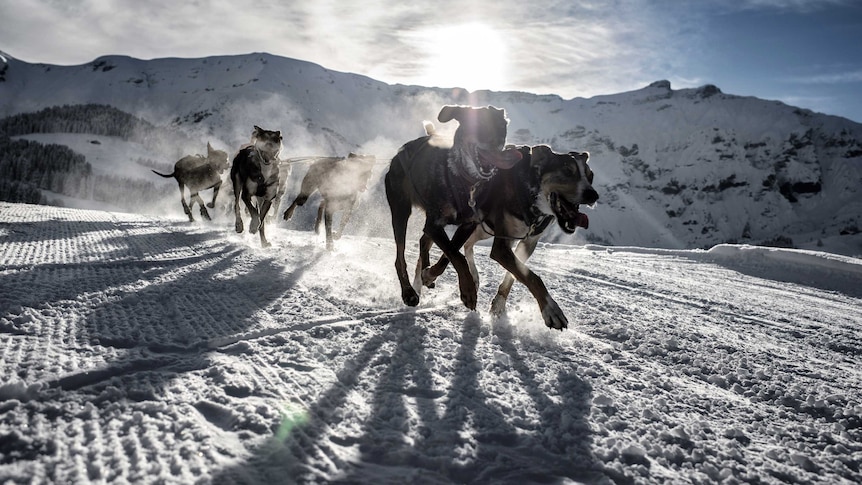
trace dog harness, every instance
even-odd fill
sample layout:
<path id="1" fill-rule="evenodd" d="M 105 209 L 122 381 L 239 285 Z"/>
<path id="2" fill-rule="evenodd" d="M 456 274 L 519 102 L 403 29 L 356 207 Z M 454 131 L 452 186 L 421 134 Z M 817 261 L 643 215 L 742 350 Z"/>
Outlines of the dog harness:
<path id="1" fill-rule="evenodd" d="M 481 221 L 481 226 L 484 232 L 490 236 L 504 239 L 519 240 L 525 239 L 533 235 L 542 233 L 550 224 L 555 218 L 555 216 L 543 213 L 536 206 L 533 202 L 539 195 L 539 180 L 541 178 L 537 168 L 530 171 L 529 178 L 527 185 L 529 188 L 528 197 L 518 197 L 517 203 L 521 209 L 519 214 L 511 214 L 522 220 L 528 229 L 525 235 L 520 237 L 504 235 L 499 235 L 494 232 L 493 224 L 483 219 Z M 516 194 L 522 194 L 522 191 L 516 191 Z"/>

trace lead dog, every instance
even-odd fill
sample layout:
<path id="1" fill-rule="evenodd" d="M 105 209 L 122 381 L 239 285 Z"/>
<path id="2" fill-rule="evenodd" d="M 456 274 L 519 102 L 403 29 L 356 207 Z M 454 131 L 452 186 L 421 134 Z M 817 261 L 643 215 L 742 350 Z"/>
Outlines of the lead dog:
<path id="1" fill-rule="evenodd" d="M 222 183 L 221 174 L 230 167 L 229 157 L 225 151 L 213 149 L 211 145 L 207 142 L 207 156 L 197 155 L 186 156 L 175 163 L 174 170 L 171 174 L 165 174 L 152 170 L 157 175 L 167 178 L 173 177 L 177 181 L 181 195 L 181 202 L 185 213 L 189 218 L 190 222 L 194 221 L 191 209 L 197 201 L 200 208 L 200 214 L 204 219 L 212 220 L 205 206 L 213 208 Z M 213 188 L 212 202 L 205 205 L 198 192 Z M 189 202 L 186 203 L 184 189 L 187 185 L 189 192 Z"/>
<path id="2" fill-rule="evenodd" d="M 474 279 L 478 286 L 478 274 L 475 267 L 473 247 L 480 240 L 494 237 L 490 256 L 508 271 L 492 302 L 491 312 L 498 317 L 505 309 L 506 301 L 515 279 L 527 286 L 538 303 L 545 323 L 548 327 L 561 330 L 567 327 L 568 321 L 559 306 L 551 296 L 540 277 L 529 269 L 525 263 L 535 249 L 542 234 L 555 218 L 560 228 L 571 235 L 578 227 L 588 229 L 589 217 L 579 211 L 580 204 L 593 205 L 600 197 L 592 186 L 593 173 L 588 164 L 589 152 L 554 153 L 547 145 L 531 147 L 519 147 L 524 160 L 511 169 L 500 173 L 490 181 L 489 196 L 481 202 L 480 208 L 484 217 L 480 226 L 474 228 L 464 246 L 466 258 Z M 420 273 L 424 285 L 433 287 L 434 281 L 445 269 L 447 262 L 445 256 L 436 264 Z M 430 244 L 420 246 L 420 259 L 428 260 Z M 519 241 L 514 254 L 511 246 L 515 239 Z"/>
<path id="3" fill-rule="evenodd" d="M 426 127 L 427 135 L 406 143 L 392 160 L 385 178 L 385 190 L 390 209 L 396 249 L 395 266 L 401 289 L 403 303 L 415 307 L 419 302 L 418 288 L 413 288 L 409 281 L 404 253 L 408 220 L 415 205 L 425 211 L 424 238 L 438 245 L 452 264 L 458 274 L 461 301 L 470 309 L 476 309 L 477 287 L 466 260 L 459 249 L 480 219 L 473 207 L 487 196 L 487 183 L 500 168 L 509 168 L 520 159 L 521 155 L 516 149 L 504 150 L 508 121 L 503 110 L 491 106 L 478 108 L 462 106 L 443 106 L 437 118 L 443 123 L 456 119 L 459 125 L 452 140 L 433 134 L 433 128 Z M 465 227 L 450 241 L 444 226 L 452 224 Z"/>
<path id="4" fill-rule="evenodd" d="M 290 220 L 297 206 L 302 206 L 315 191 L 319 191 L 322 197 L 315 223 L 315 232 L 319 233 L 321 220 L 325 223 L 326 246 L 330 251 L 333 247 L 333 240 L 340 237 L 352 213 L 360 192 L 365 191 L 376 157 L 351 153 L 345 158 L 322 158 L 317 160 L 310 166 L 301 183 L 300 193 L 285 211 L 283 216 L 284 220 Z M 339 211 L 343 211 L 337 232 L 333 233 L 332 228 L 333 214 Z"/>
<path id="5" fill-rule="evenodd" d="M 278 157 L 282 147 L 282 136 L 280 131 L 265 130 L 255 125 L 251 144 L 242 148 L 233 160 L 231 171 L 231 177 L 234 193 L 235 230 L 239 233 L 243 232 L 244 227 L 241 215 L 240 200 L 244 203 L 251 216 L 249 231 L 252 235 L 260 231 L 260 241 L 263 248 L 272 245 L 266 240 L 264 219 L 278 194 L 279 186 L 279 162 Z M 256 204 L 252 204 L 252 197 L 256 197 Z"/>

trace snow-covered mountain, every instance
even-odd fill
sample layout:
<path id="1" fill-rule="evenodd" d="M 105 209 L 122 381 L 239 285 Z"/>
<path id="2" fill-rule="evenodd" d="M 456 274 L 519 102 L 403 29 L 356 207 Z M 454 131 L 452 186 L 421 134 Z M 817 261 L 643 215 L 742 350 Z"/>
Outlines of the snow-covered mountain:
<path id="1" fill-rule="evenodd" d="M 286 142 L 284 157 L 344 155 L 351 150 L 379 156 L 378 184 L 366 199 L 366 209 L 355 224 L 386 219 L 379 182 L 387 161 L 402 143 L 422 134 L 422 120 L 435 119 L 441 105 L 452 103 L 505 107 L 510 118 L 509 141 L 519 144 L 549 143 L 556 151 L 589 150 L 600 197 L 585 238 L 597 243 L 675 248 L 708 247 L 723 241 L 827 248 L 850 254 L 862 254 L 859 232 L 862 225 L 862 125 L 843 118 L 815 113 L 778 102 L 724 94 L 715 86 L 673 90 L 668 81 L 658 81 L 642 89 L 625 93 L 567 100 L 518 92 L 481 92 L 385 84 L 363 76 L 332 71 L 311 63 L 264 54 L 187 59 L 142 60 L 111 55 L 80 66 L 33 65 L 0 53 L 0 117 L 29 112 L 56 105 L 94 103 L 109 105 L 199 141 L 194 146 L 172 147 L 189 153 L 200 152 L 208 141 L 231 150 L 247 140 L 253 124 L 284 131 Z M 294 187 L 303 170 L 298 164 L 291 181 Z"/>

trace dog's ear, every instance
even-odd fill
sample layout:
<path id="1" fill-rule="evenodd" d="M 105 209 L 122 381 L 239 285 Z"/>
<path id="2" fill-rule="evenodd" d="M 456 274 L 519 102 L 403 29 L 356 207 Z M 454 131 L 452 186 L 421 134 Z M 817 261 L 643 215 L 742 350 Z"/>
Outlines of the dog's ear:
<path id="1" fill-rule="evenodd" d="M 552 153 L 553 153 L 550 147 L 546 145 L 536 145 L 531 147 L 530 152 L 530 166 L 543 166 Z"/>
<path id="2" fill-rule="evenodd" d="M 210 142 L 208 140 L 207 145 L 207 150 L 208 152 L 212 152 L 214 151 L 213 147 L 212 147 Z"/>
<path id="3" fill-rule="evenodd" d="M 547 145 L 537 145 L 532 147 L 532 155 L 534 156 L 538 155 L 545 156 L 552 154 L 552 149 Z"/>
<path id="4" fill-rule="evenodd" d="M 454 119 L 459 119 L 464 109 L 469 109 L 463 106 L 453 105 L 447 105 L 443 107 L 438 115 L 438 119 L 441 123 L 445 123 Z"/>
<path id="5" fill-rule="evenodd" d="M 589 159 L 589 152 L 583 152 L 571 151 L 570 150 L 569 155 L 573 156 L 576 160 L 581 161 L 585 163 L 587 163 Z"/>
<path id="6" fill-rule="evenodd" d="M 254 129 L 252 135 L 252 137 L 258 137 L 264 130 L 258 126 L 256 125 L 254 125 Z"/>

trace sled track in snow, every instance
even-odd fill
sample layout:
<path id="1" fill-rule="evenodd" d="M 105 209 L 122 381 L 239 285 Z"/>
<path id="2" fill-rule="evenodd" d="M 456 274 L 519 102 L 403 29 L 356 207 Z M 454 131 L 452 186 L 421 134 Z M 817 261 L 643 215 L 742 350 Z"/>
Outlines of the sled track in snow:
<path id="1" fill-rule="evenodd" d="M 846 294 L 741 272 L 732 267 L 676 256 L 540 248 L 530 262 L 571 320 L 567 332 L 548 331 L 531 296 L 516 284 L 506 316 L 494 321 L 485 312 L 501 276 L 484 247 L 476 248 L 480 274 L 479 312 L 468 312 L 460 302 L 454 272 L 445 273 L 434 290 L 424 290 L 419 308 L 402 307 L 391 265 L 391 243 L 346 237 L 328 254 L 319 239 L 300 231 L 272 231 L 276 248 L 261 250 L 254 239 L 217 224 L 192 224 L 135 216 L 0 204 L 0 288 L 0 363 L 0 370 L 17 381 L 0 386 L 1 478 L 17 483 L 33 479 L 49 483 L 161 480 L 170 483 L 274 483 L 288 476 L 310 482 L 402 483 L 406 477 L 433 483 L 542 481 L 715 482 L 727 477 L 768 482 L 858 481 L 860 364 L 857 300 Z"/>

